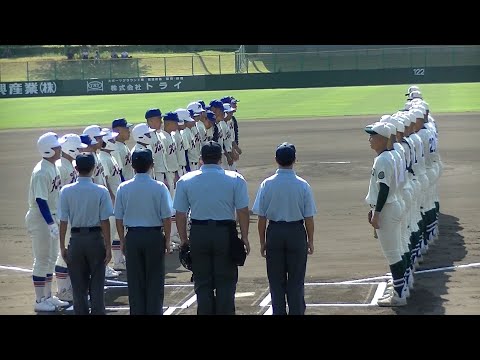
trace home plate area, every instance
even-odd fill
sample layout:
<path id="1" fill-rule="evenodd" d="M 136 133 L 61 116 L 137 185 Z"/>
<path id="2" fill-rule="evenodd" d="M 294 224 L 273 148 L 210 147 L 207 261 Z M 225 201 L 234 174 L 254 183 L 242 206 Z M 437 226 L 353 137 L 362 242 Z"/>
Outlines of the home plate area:
<path id="1" fill-rule="evenodd" d="M 377 299 L 382 296 L 386 286 L 386 282 L 338 283 L 309 282 L 305 284 L 305 301 L 307 306 L 306 315 L 324 314 L 328 307 L 359 307 L 376 306 Z M 271 299 L 268 286 L 264 279 L 259 279 L 237 284 L 236 301 L 236 315 L 272 315 Z M 194 291 L 193 284 L 169 284 L 165 286 L 164 315 L 196 315 L 197 309 L 196 296 Z M 125 281 L 113 280 L 107 280 L 105 288 L 105 301 L 108 315 L 129 315 L 128 296 L 128 288 Z M 73 314 L 73 307 L 71 306 L 63 311 L 64 314 Z"/>

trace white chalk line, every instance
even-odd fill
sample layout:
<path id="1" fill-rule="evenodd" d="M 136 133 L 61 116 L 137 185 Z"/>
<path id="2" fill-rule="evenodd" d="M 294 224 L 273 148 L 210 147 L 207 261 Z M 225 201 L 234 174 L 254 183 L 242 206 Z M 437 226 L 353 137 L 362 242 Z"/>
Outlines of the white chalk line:
<path id="1" fill-rule="evenodd" d="M 377 300 L 382 296 L 386 287 L 386 282 L 370 282 L 373 280 L 383 280 L 391 278 L 390 274 L 381 276 L 336 282 L 304 283 L 308 286 L 337 285 L 359 284 L 372 285 L 377 285 L 377 289 L 371 302 L 367 304 L 350 304 L 344 303 L 336 304 L 306 304 L 306 306 L 314 307 L 327 306 L 325 307 L 342 306 L 371 306 L 376 305 Z M 414 273 L 417 274 L 446 271 L 465 268 L 476 267 L 480 267 L 480 263 L 469 263 L 471 264 L 466 264 L 415 271 Z M 271 305 L 269 305 L 271 301 L 271 295 L 269 292 L 259 305 L 261 307 L 267 307 L 267 309 L 263 315 L 272 315 L 273 309 Z M 167 309 L 169 316 L 176 308 L 184 309 L 190 307 L 196 300 L 196 295 L 194 295 L 179 307 L 170 307 Z M 0 265 L 0 269 L 32 273 L 32 270 L 20 267 L 4 265 Z M 105 288 L 123 287 L 127 287 L 127 282 L 107 279 L 106 282 L 116 283 L 119 286 L 105 286 Z M 193 286 L 193 284 L 168 284 L 167 286 L 174 287 Z M 106 307 L 106 309 L 121 310 L 128 310 L 130 307 Z M 70 306 L 66 311 L 73 310 L 73 306 Z"/>

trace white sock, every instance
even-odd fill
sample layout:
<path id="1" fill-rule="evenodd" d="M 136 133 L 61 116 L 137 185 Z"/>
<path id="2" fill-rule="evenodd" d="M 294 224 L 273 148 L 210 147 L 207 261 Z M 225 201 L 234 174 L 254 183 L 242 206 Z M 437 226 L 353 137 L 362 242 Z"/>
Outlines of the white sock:
<path id="1" fill-rule="evenodd" d="M 51 291 L 52 285 L 53 274 L 47 274 L 46 277 L 45 284 L 45 288 L 44 295 L 45 293 L 45 298 L 49 299 L 52 295 Z"/>
<path id="2" fill-rule="evenodd" d="M 64 289 L 68 289 L 71 285 L 71 284 L 67 268 L 56 266 L 56 271 L 55 273 L 58 291 L 59 292 L 60 292 Z"/>
<path id="3" fill-rule="evenodd" d="M 41 277 L 33 276 L 33 280 L 36 298 L 36 301 L 37 303 L 41 301 L 41 300 L 44 296 L 45 286 L 45 277 Z"/>

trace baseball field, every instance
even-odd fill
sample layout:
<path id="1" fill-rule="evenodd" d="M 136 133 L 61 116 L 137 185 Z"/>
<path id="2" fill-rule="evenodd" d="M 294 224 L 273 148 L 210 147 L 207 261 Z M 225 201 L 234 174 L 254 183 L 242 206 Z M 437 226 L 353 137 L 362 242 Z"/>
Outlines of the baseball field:
<path id="1" fill-rule="evenodd" d="M 284 141 L 295 143 L 297 150 L 296 172 L 308 181 L 313 188 L 318 210 L 315 220 L 315 253 L 308 258 L 305 293 L 308 314 L 480 314 L 480 226 L 477 219 L 480 212 L 480 145 L 477 138 L 480 131 L 480 83 L 464 84 L 429 84 L 420 86 L 439 127 L 439 149 L 445 168 L 439 182 L 440 204 L 440 235 L 416 273 L 414 289 L 405 308 L 379 308 L 374 303 L 385 287 L 389 269 L 367 219 L 367 208 L 364 203 L 374 154 L 370 148 L 364 126 L 377 120 L 385 113 L 393 113 L 404 105 L 407 85 L 364 87 L 169 93 L 164 94 L 4 99 L 0 100 L 0 164 L 2 173 L 0 224 L 0 314 L 34 314 L 33 307 L 34 292 L 31 278 L 32 258 L 31 244 L 24 225 L 30 174 L 37 160 L 36 139 L 44 132 L 52 130 L 61 135 L 67 132 L 81 132 L 86 125 L 95 124 L 108 126 L 114 117 L 125 117 L 132 123 L 142 122 L 145 109 L 158 106 L 164 112 L 184 106 L 191 101 L 201 99 L 207 101 L 225 95 L 233 95 L 240 100 L 237 116 L 239 121 L 240 145 L 243 151 L 238 167 L 248 182 L 251 206 L 260 182 L 275 171 L 274 152 L 276 145 Z M 237 292 L 237 314 L 271 314 L 264 258 L 260 257 L 256 218 L 252 216 L 250 227 L 251 252 L 244 267 L 240 268 Z M 167 256 L 165 315 L 195 314 L 196 304 L 189 271 L 181 267 L 177 252 Z M 128 296 L 125 273 L 106 283 L 107 314 L 128 314 Z"/>

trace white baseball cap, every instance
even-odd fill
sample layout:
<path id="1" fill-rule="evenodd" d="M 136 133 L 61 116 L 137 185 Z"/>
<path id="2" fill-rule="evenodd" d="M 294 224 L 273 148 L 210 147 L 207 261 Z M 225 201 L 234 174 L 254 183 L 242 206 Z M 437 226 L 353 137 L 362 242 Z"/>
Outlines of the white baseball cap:
<path id="1" fill-rule="evenodd" d="M 422 94 L 420 91 L 416 90 L 414 91 L 413 91 L 409 94 L 408 99 L 412 100 L 418 98 L 423 99 Z"/>
<path id="2" fill-rule="evenodd" d="M 86 127 L 84 131 L 85 134 L 87 134 L 93 139 L 94 137 L 103 136 L 107 134 L 107 132 L 103 130 L 102 129 L 100 126 L 96 125 L 91 125 L 87 127 Z"/>
<path id="3" fill-rule="evenodd" d="M 192 102 L 188 104 L 187 109 L 188 110 L 192 110 L 194 114 L 199 114 L 205 111 L 202 106 L 199 102 Z"/>
<path id="4" fill-rule="evenodd" d="M 136 125 L 135 125 L 133 129 L 132 130 L 132 135 L 135 141 L 139 142 L 148 143 L 148 145 L 151 141 L 150 138 L 145 134 L 147 134 L 155 132 L 155 129 L 150 128 L 146 123 L 141 123 Z"/>
<path id="5" fill-rule="evenodd" d="M 421 118 L 422 119 L 424 118 L 424 114 L 422 110 L 418 108 L 413 108 L 412 107 L 411 112 L 415 118 L 415 122 L 417 118 Z"/>
<path id="6" fill-rule="evenodd" d="M 420 103 L 419 103 L 412 105 L 412 109 L 420 109 L 422 111 L 423 115 L 426 115 L 426 109 L 424 105 Z"/>
<path id="7" fill-rule="evenodd" d="M 56 153 L 52 149 L 57 147 L 61 147 L 61 145 L 66 141 L 63 139 L 59 139 L 57 134 L 53 132 L 47 132 L 39 137 L 37 144 L 37 148 L 41 155 L 45 158 L 51 158 Z"/>
<path id="8" fill-rule="evenodd" d="M 368 133 L 371 134 L 378 134 L 383 136 L 388 139 L 388 137 L 389 139 L 391 134 L 390 129 L 387 125 L 386 123 L 381 122 L 377 122 L 366 126 L 364 130 Z"/>
<path id="9" fill-rule="evenodd" d="M 397 122 L 391 118 L 390 117 L 389 122 L 385 122 L 385 125 L 389 128 L 390 132 L 390 135 L 396 135 L 397 129 L 396 125 L 392 122 L 394 121 Z"/>
<path id="10" fill-rule="evenodd" d="M 182 108 L 180 108 L 174 111 L 177 113 L 178 117 L 182 124 L 185 122 L 192 122 L 196 121 L 190 116 L 190 111 L 186 109 Z"/>
<path id="11" fill-rule="evenodd" d="M 64 142 L 61 146 L 63 152 L 75 159 L 77 155 L 79 155 L 81 151 L 78 149 L 83 149 L 88 147 L 89 146 L 83 143 L 82 142 L 80 136 L 76 134 L 70 133 L 71 134 L 66 134 L 61 137 L 60 140 Z"/>
<path id="12" fill-rule="evenodd" d="M 406 94 L 404 95 L 406 96 L 410 95 L 413 91 L 420 91 L 420 88 L 418 86 L 414 85 L 412 87 L 411 85 L 408 89 Z"/>
<path id="13" fill-rule="evenodd" d="M 226 103 L 223 104 L 224 110 L 224 112 L 234 112 L 235 110 L 230 104 Z"/>
<path id="14" fill-rule="evenodd" d="M 401 132 L 404 132 L 406 126 L 407 128 L 411 123 L 410 115 L 409 117 L 408 114 L 399 114 L 401 115 L 396 115 L 395 117 L 399 123 L 403 126 L 403 131 L 402 130 L 398 130 L 398 127 L 397 130 Z"/>
<path id="15" fill-rule="evenodd" d="M 379 121 L 383 123 L 389 122 L 391 118 L 391 115 L 382 115 Z"/>

